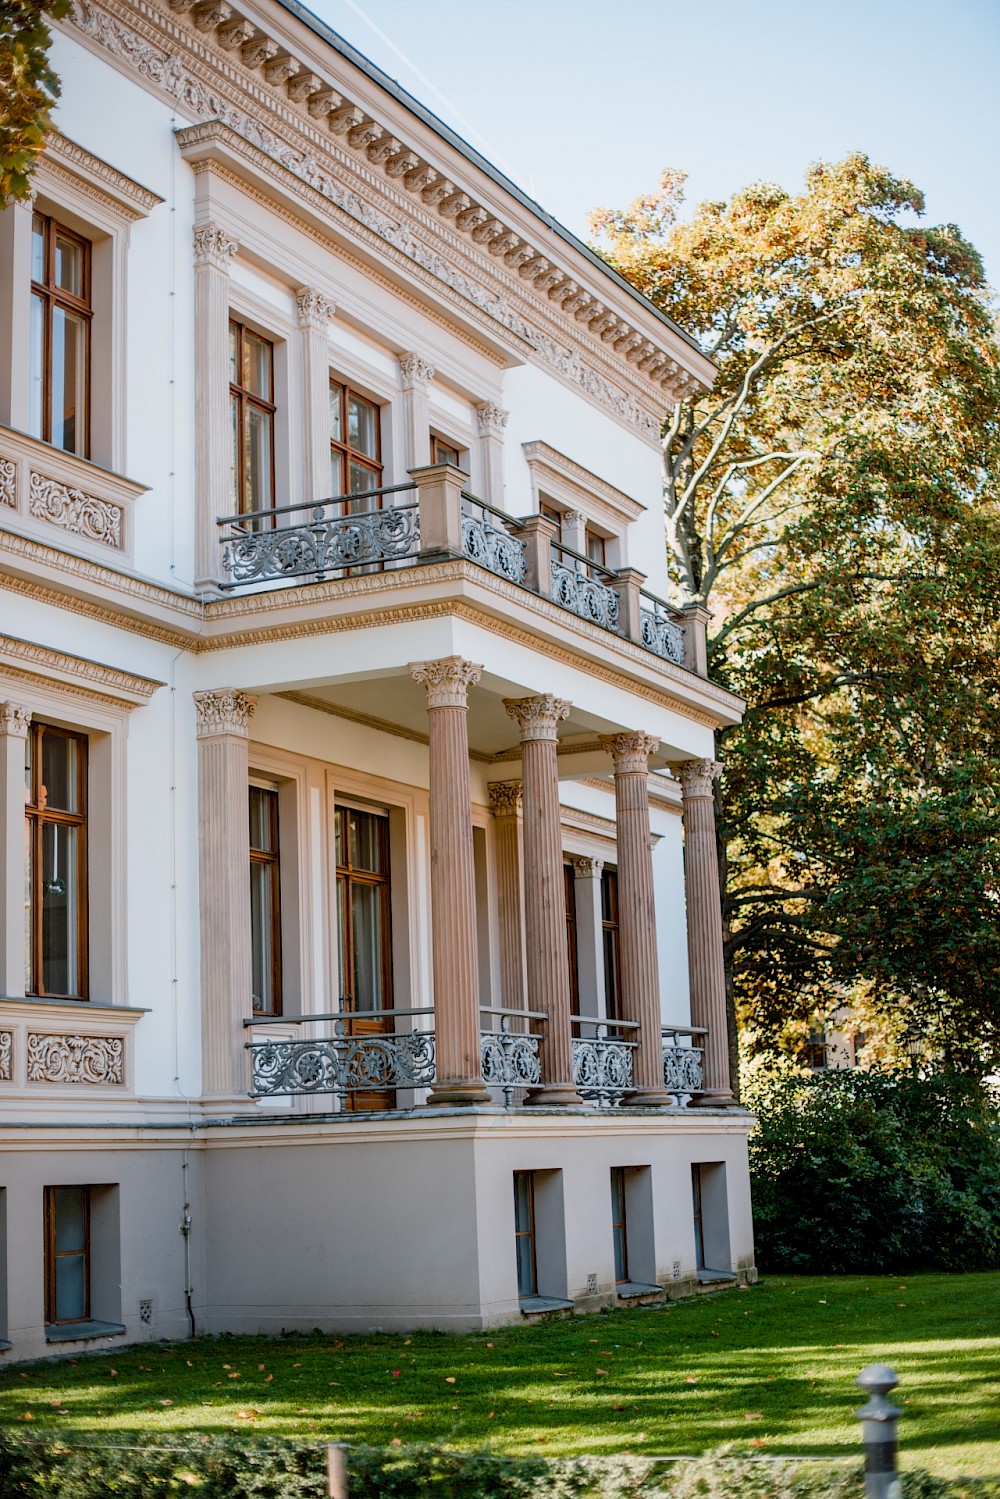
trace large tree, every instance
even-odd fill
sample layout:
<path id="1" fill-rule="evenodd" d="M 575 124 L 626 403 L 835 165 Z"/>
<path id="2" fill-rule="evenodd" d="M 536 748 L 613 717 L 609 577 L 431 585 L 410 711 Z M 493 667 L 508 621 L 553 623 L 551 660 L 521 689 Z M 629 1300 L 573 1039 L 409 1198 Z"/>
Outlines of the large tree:
<path id="1" fill-rule="evenodd" d="M 659 189 L 623 211 L 598 210 L 592 220 L 607 258 L 699 340 L 719 365 L 714 390 L 670 412 L 662 436 L 666 539 L 675 597 L 711 608 L 711 670 L 749 702 L 746 720 L 719 748 L 727 768 L 719 798 L 728 970 L 735 1007 L 760 1045 L 772 1045 L 789 1021 L 823 1012 L 860 979 L 888 1015 L 918 1021 L 952 1062 L 977 1069 L 1000 1058 L 1000 858 L 997 673 L 1000 525 L 996 481 L 1000 451 L 1000 357 L 981 260 L 955 226 L 923 227 L 923 198 L 914 186 L 855 153 L 836 165 L 814 165 L 799 196 L 760 183 L 678 221 L 684 176 L 666 172 Z"/>
<path id="2" fill-rule="evenodd" d="M 23 199 L 28 195 L 32 168 L 44 146 L 50 123 L 50 112 L 59 92 L 59 82 L 50 65 L 48 55 L 51 38 L 46 19 L 65 16 L 70 10 L 69 0 L 0 0 L 0 209 L 12 199 Z"/>

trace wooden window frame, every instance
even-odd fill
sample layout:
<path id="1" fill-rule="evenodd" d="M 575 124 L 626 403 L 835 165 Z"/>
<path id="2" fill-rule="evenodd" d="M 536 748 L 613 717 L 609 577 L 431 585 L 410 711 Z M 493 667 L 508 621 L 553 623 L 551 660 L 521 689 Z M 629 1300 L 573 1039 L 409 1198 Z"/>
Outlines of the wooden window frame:
<path id="1" fill-rule="evenodd" d="M 465 472 L 461 460 L 463 450 L 458 445 L 439 436 L 433 429 L 430 433 L 430 461 L 432 465 L 443 463 L 449 463 Z M 441 457 L 438 451 L 439 448 L 444 448 L 450 453 L 455 455 L 453 460 L 449 457 Z"/>
<path id="2" fill-rule="evenodd" d="M 525 1291 L 518 1284 L 518 1294 L 521 1299 L 538 1295 L 537 1249 L 536 1234 L 535 1190 L 535 1173 L 531 1171 L 514 1171 L 514 1181 L 515 1217 L 515 1265 L 519 1264 L 519 1258 L 516 1252 L 519 1239 L 527 1238 L 530 1248 L 530 1259 L 532 1284 L 530 1290 Z M 527 1194 L 529 1225 L 527 1229 L 519 1229 L 517 1221 L 517 1185 L 520 1178 L 526 1179 L 528 1186 Z"/>
<path id="3" fill-rule="evenodd" d="M 622 1274 L 618 1275 L 618 1264 L 615 1265 L 616 1285 L 629 1283 L 627 1220 L 627 1193 L 625 1167 L 613 1167 L 611 1171 L 612 1217 L 612 1229 L 616 1244 L 620 1238 L 621 1248 Z M 615 1216 L 620 1209 L 620 1216 Z"/>
<path id="4" fill-rule="evenodd" d="M 353 922 L 350 918 L 352 888 L 357 883 L 381 888 L 381 950 L 382 1002 L 379 1008 L 390 1011 L 393 1007 L 392 972 L 391 872 L 388 816 L 347 805 L 337 805 L 333 813 L 339 824 L 341 850 L 347 861 L 336 863 L 336 879 L 338 883 L 338 920 L 342 922 L 344 961 L 345 972 L 341 974 L 342 985 L 346 990 L 348 977 L 353 987 L 354 957 Z M 373 816 L 379 828 L 380 852 L 384 874 L 355 868 L 350 862 L 349 820 L 351 813 Z M 338 997 L 344 1012 L 362 1018 L 369 1012 L 356 1009 L 356 996 L 345 993 Z"/>
<path id="5" fill-rule="evenodd" d="M 580 993 L 577 939 L 577 925 L 575 869 L 571 862 L 563 862 L 566 915 L 568 973 L 572 1015 L 580 1016 Z"/>
<path id="6" fill-rule="evenodd" d="M 68 1326 L 91 1321 L 91 1187 L 73 1184 L 66 1186 L 46 1186 L 44 1190 L 45 1246 L 45 1323 L 50 1326 Z M 56 1319 L 56 1259 L 71 1254 L 76 1255 L 79 1251 L 58 1251 L 55 1246 L 56 1240 L 56 1224 L 55 1193 L 68 1190 L 79 1190 L 82 1195 L 84 1211 L 84 1240 L 83 1249 L 84 1271 L 84 1314 L 81 1318 Z"/>
<path id="7" fill-rule="evenodd" d="M 53 311 L 57 307 L 81 317 L 85 326 L 85 397 L 82 418 L 82 441 L 75 454 L 89 461 L 91 442 L 92 328 L 93 315 L 92 296 L 92 243 L 49 214 L 34 209 L 33 215 L 44 222 L 44 282 L 31 281 L 30 294 L 38 298 L 43 306 L 42 397 L 42 423 L 41 440 L 52 444 L 52 337 Z M 78 244 L 82 249 L 84 296 L 78 298 L 56 285 L 55 276 L 56 239 L 60 235 Z"/>
<path id="8" fill-rule="evenodd" d="M 539 504 L 539 514 L 554 524 L 557 528 L 553 538 L 555 544 L 560 545 L 562 541 L 562 529 L 564 512 L 546 501 L 542 500 Z"/>
<path id="9" fill-rule="evenodd" d="M 34 720 L 29 726 L 28 735 L 31 745 L 31 786 L 26 789 L 30 799 L 26 802 L 25 813 L 30 851 L 30 891 L 31 987 L 26 991 L 29 998 L 52 998 L 87 1001 L 89 988 L 88 961 L 89 916 L 87 840 L 88 824 L 88 778 L 89 740 L 88 735 Z M 48 823 L 78 828 L 77 873 L 77 972 L 80 992 L 76 994 L 48 994 L 43 985 L 43 912 L 41 895 L 43 830 Z M 77 813 L 37 806 L 42 763 L 41 748 L 44 733 L 54 734 L 77 741 L 79 748 L 77 771 L 77 804 L 82 810 Z"/>
<path id="10" fill-rule="evenodd" d="M 268 797 L 271 844 L 271 850 L 256 849 L 251 842 L 250 851 L 250 864 L 258 863 L 270 866 L 272 870 L 270 912 L 271 942 L 271 983 L 272 1005 L 268 1010 L 259 1009 L 252 1003 L 252 1014 L 280 1016 L 283 1012 L 280 881 L 280 851 L 279 792 L 274 788 L 251 785 L 248 789 L 248 808 L 253 791 L 263 793 Z"/>
<path id="11" fill-rule="evenodd" d="M 277 408 L 275 400 L 275 341 L 266 337 L 241 318 L 230 314 L 228 321 L 229 328 L 237 331 L 237 352 L 236 365 L 239 381 L 229 381 L 230 401 L 236 400 L 238 415 L 239 439 L 237 445 L 237 505 L 235 514 L 239 516 L 257 514 L 247 507 L 246 447 L 246 418 L 248 407 L 266 413 L 269 423 L 270 485 L 271 505 L 264 509 L 274 510 L 276 497 L 275 478 L 275 419 Z M 239 383 L 244 377 L 244 338 L 247 333 L 267 345 L 270 351 L 270 399 L 264 399 Z M 276 520 L 272 517 L 265 523 L 269 528 L 274 526 Z"/>
<path id="12" fill-rule="evenodd" d="M 602 941 L 604 960 L 604 993 L 606 1017 L 610 1020 L 624 1019 L 619 1012 L 621 1000 L 621 960 L 619 904 L 618 895 L 618 871 L 614 868 L 605 867 L 601 874 L 601 913 Z M 609 976 L 607 957 L 609 944 L 608 937 L 613 935 L 614 971 L 613 976 L 614 1014 L 610 1013 L 609 1000 L 611 996 L 608 981 Z M 605 918 L 605 891 L 613 891 L 613 901 L 609 903 L 614 913 L 612 918 Z"/>
<path id="13" fill-rule="evenodd" d="M 349 486 L 350 478 L 350 464 L 354 462 L 372 472 L 375 482 L 370 485 L 371 490 L 382 489 L 384 482 L 384 465 L 382 459 L 381 420 L 381 408 L 379 403 L 350 386 L 346 381 L 338 380 L 331 376 L 329 382 L 330 392 L 338 391 L 340 396 L 340 429 L 344 440 L 335 439 L 331 431 L 329 441 L 331 455 L 338 454 L 343 460 L 345 481 Z M 375 410 L 376 458 L 350 447 L 348 412 L 351 397 L 363 402 Z M 347 489 L 330 498 L 351 500 L 351 492 Z M 375 508 L 382 508 L 382 498 L 379 494 Z"/>
<path id="14" fill-rule="evenodd" d="M 596 531 L 588 524 L 585 529 L 585 549 L 588 562 L 592 565 L 607 570 L 607 538 Z M 592 546 L 595 542 L 599 546 L 600 556 L 592 556 Z"/>

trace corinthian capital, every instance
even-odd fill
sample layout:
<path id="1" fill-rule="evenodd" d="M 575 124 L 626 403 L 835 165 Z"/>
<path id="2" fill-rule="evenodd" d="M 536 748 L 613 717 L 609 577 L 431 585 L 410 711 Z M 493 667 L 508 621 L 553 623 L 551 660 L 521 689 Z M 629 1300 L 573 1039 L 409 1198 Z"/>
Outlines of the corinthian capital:
<path id="1" fill-rule="evenodd" d="M 612 756 L 616 774 L 647 774 L 649 757 L 659 746 L 658 738 L 639 732 L 627 732 L 614 735 L 601 737 L 601 744 Z"/>
<path id="2" fill-rule="evenodd" d="M 468 688 L 479 680 L 482 670 L 482 665 L 471 663 L 457 656 L 410 664 L 409 669 L 414 680 L 426 687 L 428 695 L 428 708 L 454 707 L 466 708 Z"/>
<path id="3" fill-rule="evenodd" d="M 249 722 L 256 707 L 256 698 L 239 690 L 230 688 L 194 693 L 197 722 L 196 731 L 198 739 L 225 735 L 248 736 Z"/>
<path id="4" fill-rule="evenodd" d="M 540 740 L 555 740 L 557 736 L 557 723 L 569 716 L 571 702 L 549 695 L 542 695 L 518 699 L 503 699 L 507 713 L 519 724 L 521 743 Z"/>
<path id="5" fill-rule="evenodd" d="M 431 380 L 435 373 L 434 368 L 430 363 L 419 355 L 413 352 L 400 355 L 398 361 L 403 391 L 416 390 L 426 394 Z"/>
<path id="6" fill-rule="evenodd" d="M 489 783 L 488 788 L 491 811 L 494 817 L 515 816 L 522 812 L 523 804 L 523 787 L 520 781 Z"/>
<path id="7" fill-rule="evenodd" d="M 238 249 L 238 242 L 216 224 L 207 224 L 194 228 L 194 262 L 196 267 L 208 265 L 228 273 L 231 261 Z"/>
<path id="8" fill-rule="evenodd" d="M 15 738 L 26 738 L 31 720 L 31 712 L 28 708 L 10 701 L 5 701 L 0 704 L 0 736 L 7 736 Z"/>
<path id="9" fill-rule="evenodd" d="M 476 407 L 476 413 L 479 435 L 483 437 L 494 437 L 502 440 L 509 415 L 507 411 L 493 403 L 484 403 Z"/>
<path id="10" fill-rule="evenodd" d="M 721 763 L 710 759 L 689 759 L 672 767 L 681 783 L 683 799 L 687 800 L 692 798 L 713 796 L 713 782 L 722 773 L 723 767 Z"/>
<path id="11" fill-rule="evenodd" d="M 335 304 L 314 288 L 301 288 L 296 294 L 296 303 L 299 327 L 325 331 L 328 323 L 335 313 Z"/>

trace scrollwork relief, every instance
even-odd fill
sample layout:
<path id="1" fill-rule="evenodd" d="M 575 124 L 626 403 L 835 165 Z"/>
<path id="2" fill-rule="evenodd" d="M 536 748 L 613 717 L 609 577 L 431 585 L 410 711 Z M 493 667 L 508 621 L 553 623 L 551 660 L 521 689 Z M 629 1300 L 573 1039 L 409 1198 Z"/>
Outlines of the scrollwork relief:
<path id="1" fill-rule="evenodd" d="M 32 1033 L 27 1038 L 27 1082 L 124 1086 L 124 1040 L 120 1037 Z"/>
<path id="2" fill-rule="evenodd" d="M 32 471 L 29 484 L 29 512 L 35 518 L 44 520 L 84 539 L 106 545 L 119 550 L 123 548 L 124 512 L 120 506 Z"/>
<path id="3" fill-rule="evenodd" d="M 0 1081 L 10 1082 L 13 1077 L 13 1033 L 9 1031 L 0 1031 Z"/>
<path id="4" fill-rule="evenodd" d="M 17 466 L 15 462 L 0 456 L 0 505 L 16 508 L 17 500 Z"/>

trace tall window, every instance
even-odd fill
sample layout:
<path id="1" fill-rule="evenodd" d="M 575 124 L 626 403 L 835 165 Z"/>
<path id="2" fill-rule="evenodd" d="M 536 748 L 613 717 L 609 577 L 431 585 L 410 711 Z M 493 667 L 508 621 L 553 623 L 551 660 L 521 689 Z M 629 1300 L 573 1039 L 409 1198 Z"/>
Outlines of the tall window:
<path id="1" fill-rule="evenodd" d="M 625 1172 L 624 1168 L 611 1168 L 612 1221 L 616 1283 L 621 1284 L 629 1280 L 627 1246 Z"/>
<path id="2" fill-rule="evenodd" d="M 577 940 L 576 898 L 574 865 L 567 862 L 564 866 L 564 884 L 567 930 L 567 951 L 571 1009 L 573 1015 L 580 1015 L 580 997 Z"/>
<path id="3" fill-rule="evenodd" d="M 605 1012 L 609 1019 L 621 1019 L 620 1008 L 621 981 L 620 968 L 619 917 L 617 870 L 605 868 L 602 872 L 601 885 L 602 929 L 604 962 Z"/>
<path id="4" fill-rule="evenodd" d="M 534 1176 L 532 1172 L 513 1172 L 515 1220 L 515 1241 L 518 1293 L 521 1299 L 537 1295 L 537 1278 L 535 1233 Z"/>
<path id="5" fill-rule="evenodd" d="M 282 1001 L 278 795 L 276 790 L 251 786 L 249 790 L 251 923 L 252 1007 L 256 1014 L 281 1014 Z"/>
<path id="6" fill-rule="evenodd" d="M 447 463 L 457 467 L 461 467 L 459 449 L 443 440 L 432 433 L 430 439 L 430 458 L 431 464 L 438 464 Z"/>
<path id="7" fill-rule="evenodd" d="M 602 568 L 606 566 L 606 542 L 604 537 L 587 527 L 585 535 L 586 539 L 586 552 L 589 562 Z"/>
<path id="8" fill-rule="evenodd" d="M 539 514 L 557 527 L 552 541 L 558 544 L 562 542 L 562 527 L 563 515 L 561 511 L 546 502 L 542 501 L 539 506 Z"/>
<path id="9" fill-rule="evenodd" d="M 90 1316 L 90 1188 L 76 1187 L 46 1187 L 45 1192 L 45 1235 L 46 1323 L 53 1324 L 87 1321 Z"/>
<path id="10" fill-rule="evenodd" d="M 342 995 L 346 1010 L 356 1014 L 392 1008 L 388 817 L 346 807 L 336 809 L 336 847 L 338 902 L 338 940 Z"/>
<path id="11" fill-rule="evenodd" d="M 29 430 L 31 434 L 66 451 L 89 457 L 90 344 L 92 308 L 91 301 L 91 248 L 89 243 L 48 216 L 35 212 L 32 219 L 29 379 Z"/>
<path id="12" fill-rule="evenodd" d="M 379 408 L 344 385 L 330 381 L 331 496 L 359 495 L 382 487 L 383 466 L 381 460 Z M 373 508 L 369 503 L 359 508 Z"/>
<path id="13" fill-rule="evenodd" d="M 39 723 L 32 723 L 26 741 L 26 992 L 37 997 L 85 998 L 87 994 L 87 869 L 86 840 L 87 736 Z"/>
<path id="14" fill-rule="evenodd" d="M 270 509 L 274 506 L 274 348 L 272 343 L 236 320 L 229 321 L 231 452 L 231 505 L 235 514 L 249 514 Z"/>
<path id="15" fill-rule="evenodd" d="M 698 1164 L 692 1164 L 693 1215 L 694 1225 L 695 1251 L 696 1269 L 701 1270 L 706 1269 L 704 1238 L 702 1167 Z"/>

